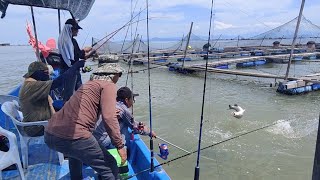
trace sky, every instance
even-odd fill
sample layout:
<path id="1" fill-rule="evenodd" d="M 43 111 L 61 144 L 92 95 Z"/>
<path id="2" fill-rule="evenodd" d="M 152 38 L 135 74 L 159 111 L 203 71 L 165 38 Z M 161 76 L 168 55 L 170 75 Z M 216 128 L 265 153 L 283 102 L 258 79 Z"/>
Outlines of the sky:
<path id="1" fill-rule="evenodd" d="M 217 38 L 220 34 L 224 37 L 251 37 L 272 29 L 293 19 L 298 15 L 301 3 L 301 0 L 270 0 L 266 1 L 250 0 L 214 0 L 214 12 L 211 31 L 212 36 Z M 193 22 L 193 33 L 202 37 L 207 37 L 209 29 L 210 17 L 211 0 L 149 0 L 149 38 L 180 37 L 187 34 L 189 30 L 191 22 Z M 91 10 L 86 18 L 78 24 L 82 27 L 77 38 L 80 46 L 86 45 L 91 43 L 91 36 L 99 39 L 118 29 L 131 19 L 131 9 L 135 14 L 146 7 L 146 0 L 126 0 L 96 0 Z M 31 12 L 29 7 L 23 6 L 9 5 L 5 19 L 0 19 L 1 34 L 0 32 L 0 43 L 7 42 L 13 44 L 28 44 L 28 38 L 25 27 L 27 21 L 32 22 Z M 57 10 L 46 9 L 42 8 L 34 8 L 37 30 L 40 41 L 44 42 L 50 38 L 58 39 L 58 16 Z M 306 0 L 303 14 L 308 19 L 315 24 L 320 26 L 320 19 L 318 14 L 320 7 L 320 0 Z M 131 34 L 134 39 L 135 31 L 145 39 L 147 36 L 147 29 L 146 20 L 138 22 L 137 32 L 136 30 L 137 23 L 130 27 L 127 39 L 131 39 Z M 127 29 L 125 28 L 114 36 L 111 40 L 116 41 L 120 41 L 124 39 Z M 70 18 L 70 14 L 66 11 L 61 13 L 63 26 L 66 19 Z M 139 19 L 146 19 L 146 11 L 142 11 Z"/>

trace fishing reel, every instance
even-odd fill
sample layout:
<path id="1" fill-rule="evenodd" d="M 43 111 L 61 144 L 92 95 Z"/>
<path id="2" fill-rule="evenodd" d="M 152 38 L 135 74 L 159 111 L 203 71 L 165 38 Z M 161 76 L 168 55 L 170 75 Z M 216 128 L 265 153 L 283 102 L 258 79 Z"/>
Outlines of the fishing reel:
<path id="1" fill-rule="evenodd" d="M 159 144 L 159 149 L 160 153 L 158 155 L 159 157 L 165 160 L 167 160 L 168 154 L 169 156 L 169 150 L 167 144 Z"/>
<path id="2" fill-rule="evenodd" d="M 92 70 L 91 66 L 86 66 L 82 68 L 82 72 L 84 73 L 92 71 Z"/>
<path id="3" fill-rule="evenodd" d="M 141 136 L 144 132 L 144 126 L 145 126 L 143 122 L 139 122 L 138 125 L 137 129 L 138 129 L 139 134 L 141 134 Z"/>

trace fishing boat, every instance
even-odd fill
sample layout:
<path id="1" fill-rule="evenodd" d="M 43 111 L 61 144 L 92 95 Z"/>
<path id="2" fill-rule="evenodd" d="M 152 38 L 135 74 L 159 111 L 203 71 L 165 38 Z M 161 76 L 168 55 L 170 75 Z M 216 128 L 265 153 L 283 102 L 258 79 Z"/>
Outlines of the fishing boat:
<path id="1" fill-rule="evenodd" d="M 28 149 L 26 152 L 29 165 L 24 164 L 24 173 L 20 174 L 22 179 L 25 177 L 25 179 L 70 179 L 68 164 L 68 159 L 64 158 L 60 159 L 55 151 L 48 148 L 41 138 L 38 140 L 32 141 L 27 145 Z M 149 149 L 139 135 L 134 135 L 129 144 L 130 154 L 128 157 L 128 165 L 129 171 L 126 178 L 135 179 L 141 179 L 146 180 L 150 179 L 161 180 L 171 179 L 155 158 L 151 158 Z M 34 19 L 33 11 L 33 7 L 40 7 L 44 8 L 57 9 L 60 16 L 60 10 L 64 10 L 69 11 L 72 17 L 77 19 L 82 20 L 88 15 L 95 0 L 70 1 L 72 0 L 61 0 L 57 2 L 48 0 L 37 1 L 35 0 L 2 0 L 0 3 L 0 10 L 2 13 L 2 18 L 5 16 L 7 8 L 10 4 L 27 6 L 31 7 L 32 16 Z M 2 128 L 12 132 L 19 138 L 17 129 L 11 120 L 18 117 L 9 117 L 2 111 L 0 111 L 0 125 Z M 0 180 L 3 176 L 4 179 L 18 179 L 19 172 L 19 168 L 10 168 L 10 170 L 5 170 L 1 169 Z M 1 96 L 1 103 L 5 99 L 10 101 L 14 99 L 17 100 L 19 94 L 20 86 L 16 87 L 13 87 L 11 92 L 6 95 Z M 89 177 L 89 179 L 97 179 L 97 173 L 89 167 L 84 166 L 83 171 L 85 177 Z M 5 159 L 11 157 L 4 157 L 4 153 L 0 153 L 0 157 L 1 161 L 5 161 Z M 23 149 L 19 147 L 19 153 L 21 157 Z M 10 144 L 10 149 L 14 144 Z M 18 138 L 18 142 L 22 140 Z M 19 142 L 16 146 L 20 146 Z M 60 24 L 60 17 L 59 19 L 59 26 Z M 37 47 L 37 54 L 39 50 Z"/>

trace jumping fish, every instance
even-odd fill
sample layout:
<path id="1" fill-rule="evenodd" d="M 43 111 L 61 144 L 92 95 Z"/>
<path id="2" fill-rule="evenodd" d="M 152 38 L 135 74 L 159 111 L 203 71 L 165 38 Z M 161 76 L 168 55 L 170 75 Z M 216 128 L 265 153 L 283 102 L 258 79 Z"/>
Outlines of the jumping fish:
<path id="1" fill-rule="evenodd" d="M 240 119 L 243 115 L 243 114 L 245 111 L 246 110 L 242 108 L 236 104 L 232 105 L 234 106 L 229 105 L 229 109 L 233 109 L 236 111 L 231 113 L 235 118 L 236 118 Z"/>

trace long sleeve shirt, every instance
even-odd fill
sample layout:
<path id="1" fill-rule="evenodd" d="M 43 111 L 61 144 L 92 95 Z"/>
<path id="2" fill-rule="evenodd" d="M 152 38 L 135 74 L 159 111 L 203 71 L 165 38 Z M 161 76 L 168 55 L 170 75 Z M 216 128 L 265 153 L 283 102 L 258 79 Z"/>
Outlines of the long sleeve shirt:
<path id="1" fill-rule="evenodd" d="M 128 130 L 129 127 L 132 130 L 134 134 L 149 135 L 150 132 L 148 128 L 144 128 L 143 130 L 139 130 L 138 128 L 139 122 L 135 121 L 130 110 L 129 109 L 123 102 L 119 101 L 118 101 L 116 106 L 119 111 L 120 109 L 119 115 L 119 119 L 118 117 L 120 127 L 120 131 L 123 136 L 123 142 L 129 142 L 131 133 Z M 99 120 L 97 124 L 96 128 L 93 133 L 93 134 L 98 141 L 106 147 L 110 147 L 109 136 L 108 132 L 105 128 L 102 121 Z"/>
<path id="2" fill-rule="evenodd" d="M 93 80 L 86 83 L 82 85 L 66 103 L 61 110 L 55 113 L 49 121 L 48 125 L 45 131 L 55 136 L 65 139 L 71 139 L 71 140 L 83 138 L 89 138 L 92 134 L 92 132 L 97 122 L 99 115 L 101 114 L 103 123 L 115 146 L 120 147 L 122 146 L 122 142 L 120 133 L 120 129 L 118 120 L 116 116 L 116 86 L 114 83 L 105 81 L 97 80 Z"/>
<path id="3" fill-rule="evenodd" d="M 74 76 L 79 68 L 84 66 L 84 61 L 79 61 L 69 69 L 63 74 L 54 80 L 44 81 L 25 81 L 21 87 L 19 94 L 19 99 L 22 112 L 24 116 L 23 121 L 26 122 L 31 122 L 47 120 L 52 116 L 52 114 L 48 100 L 49 91 L 61 86 L 62 86 L 64 80 L 68 76 Z M 30 126 L 23 129 L 28 133 L 28 135 L 32 136 L 42 131 L 43 133 L 43 126 Z"/>

